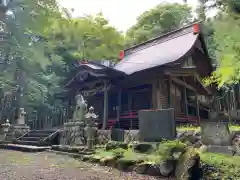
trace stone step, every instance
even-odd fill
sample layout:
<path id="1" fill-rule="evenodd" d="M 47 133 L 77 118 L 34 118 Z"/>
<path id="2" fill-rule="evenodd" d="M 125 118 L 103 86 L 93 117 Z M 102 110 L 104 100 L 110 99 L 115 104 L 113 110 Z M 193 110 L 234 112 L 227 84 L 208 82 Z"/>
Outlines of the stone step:
<path id="1" fill-rule="evenodd" d="M 29 136 L 21 138 L 21 140 L 26 141 L 38 141 L 42 138 L 38 136 L 39 137 L 32 136 Z"/>
<path id="2" fill-rule="evenodd" d="M 0 148 L 15 150 L 26 152 L 39 152 L 44 151 L 52 148 L 48 146 L 36 146 L 26 145 L 14 144 L 8 143 L 10 144 L 0 144 Z"/>
<path id="3" fill-rule="evenodd" d="M 47 134 L 51 134 L 57 131 L 55 130 L 33 130 L 29 132 L 34 133 L 38 133 Z"/>
<path id="4" fill-rule="evenodd" d="M 30 146 L 28 145 L 33 146 L 40 146 L 40 143 L 37 141 L 30 141 L 20 140 L 16 140 L 17 141 L 14 143 L 18 144 L 23 145 L 27 145 Z"/>
<path id="5" fill-rule="evenodd" d="M 27 134 L 23 137 L 34 137 L 45 138 L 49 136 L 50 134 L 34 133 L 31 133 L 31 132 Z"/>

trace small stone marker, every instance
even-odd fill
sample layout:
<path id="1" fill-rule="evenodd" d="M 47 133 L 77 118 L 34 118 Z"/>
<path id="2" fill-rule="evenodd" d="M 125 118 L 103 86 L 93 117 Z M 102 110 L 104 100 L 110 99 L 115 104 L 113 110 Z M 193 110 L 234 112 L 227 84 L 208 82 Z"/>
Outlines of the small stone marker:
<path id="1" fill-rule="evenodd" d="M 172 140 L 176 138 L 176 124 L 174 110 L 172 107 L 171 109 L 151 110 L 145 110 L 139 111 L 138 116 L 139 114 L 139 140 L 143 141 L 154 142 L 160 141 L 163 139 Z"/>
<path id="2" fill-rule="evenodd" d="M 212 152 L 230 154 L 232 154 L 231 146 L 231 142 L 232 136 L 231 136 L 227 121 L 223 121 L 220 116 L 213 112 L 211 112 L 209 116 L 211 118 L 208 120 L 202 120 L 200 121 L 201 131 L 201 140 L 203 144 L 207 146 L 207 151 Z"/>

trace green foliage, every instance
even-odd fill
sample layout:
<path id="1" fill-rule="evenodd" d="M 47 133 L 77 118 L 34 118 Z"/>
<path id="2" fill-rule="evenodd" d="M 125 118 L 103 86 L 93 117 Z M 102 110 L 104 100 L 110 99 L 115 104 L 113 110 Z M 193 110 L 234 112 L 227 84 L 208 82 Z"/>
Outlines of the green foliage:
<path id="1" fill-rule="evenodd" d="M 239 34 L 240 30 L 240 26 L 239 19 L 234 18 L 234 17 L 229 15 L 225 15 L 219 20 L 214 23 L 214 42 L 217 48 L 216 51 L 216 57 L 218 61 L 218 65 L 219 65 L 217 69 L 213 74 L 211 78 L 206 82 L 209 83 L 215 82 L 217 83 L 220 88 L 224 85 L 229 85 L 234 84 L 239 82 L 240 78 L 239 71 L 240 73 L 240 42 L 240 38 Z"/>
<path id="2" fill-rule="evenodd" d="M 123 36 L 114 28 L 110 26 L 108 22 L 102 15 L 103 14 L 99 14 L 95 17 L 91 16 L 87 16 L 82 18 L 72 19 L 65 19 L 61 21 L 57 21 L 52 28 L 52 33 L 49 34 L 48 39 L 52 40 L 53 46 L 57 47 L 58 50 L 66 49 L 57 54 L 61 55 L 71 57 L 70 59 L 79 60 L 83 59 L 102 60 L 117 60 L 119 52 L 123 48 L 124 40 Z M 68 54 L 62 54 L 66 52 Z"/>
<path id="3" fill-rule="evenodd" d="M 163 159 L 172 159 L 174 154 L 174 153 L 183 152 L 184 152 L 186 147 L 187 147 L 186 144 L 185 144 L 178 140 L 174 140 L 176 141 L 167 141 L 160 143 L 157 149 L 156 154 L 160 155 L 162 158 Z"/>
<path id="4" fill-rule="evenodd" d="M 186 5 L 183 5 L 175 3 L 174 4 L 162 3 L 164 4 L 160 4 L 153 8 L 145 12 L 138 17 L 137 22 L 137 23 L 128 30 L 126 36 L 127 45 L 130 46 L 143 42 L 152 38 L 181 27 L 181 26 L 192 21 L 191 8 Z"/>

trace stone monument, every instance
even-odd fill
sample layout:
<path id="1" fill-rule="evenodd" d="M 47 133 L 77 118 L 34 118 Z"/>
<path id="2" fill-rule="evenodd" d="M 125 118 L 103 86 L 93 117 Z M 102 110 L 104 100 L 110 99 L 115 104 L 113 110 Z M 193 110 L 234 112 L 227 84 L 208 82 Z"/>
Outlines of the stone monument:
<path id="1" fill-rule="evenodd" d="M 87 111 L 87 105 L 82 95 L 80 94 L 78 94 L 75 99 L 76 101 L 76 105 L 75 110 L 73 114 L 73 118 L 68 122 L 64 123 L 64 127 L 63 129 L 61 138 L 60 143 L 61 145 L 80 146 L 81 146 L 86 144 L 85 131 L 84 132 L 85 124 L 85 115 Z"/>
<path id="2" fill-rule="evenodd" d="M 139 111 L 138 115 L 139 119 L 139 141 L 156 142 L 160 141 L 163 139 L 172 140 L 176 138 L 176 127 L 175 114 L 174 109 L 170 108 L 170 109 L 149 110 L 143 110 Z"/>
<path id="3" fill-rule="evenodd" d="M 98 117 L 94 112 L 94 108 L 92 106 L 89 108 L 89 112 L 85 115 L 85 120 L 86 124 L 85 131 L 87 139 L 87 146 L 88 150 L 92 150 L 94 148 L 94 144 L 96 140 L 95 138 L 96 136 L 98 123 L 97 125 L 96 121 Z"/>
<path id="4" fill-rule="evenodd" d="M 212 152 L 230 154 L 232 154 L 232 150 L 231 146 L 232 144 L 231 139 L 232 141 L 232 136 L 229 129 L 228 124 L 227 117 L 224 117 L 219 114 L 218 114 L 215 112 L 210 112 L 209 115 L 209 119 L 207 120 L 202 120 L 200 121 L 201 131 L 201 140 L 203 144 L 207 147 L 207 151 Z"/>

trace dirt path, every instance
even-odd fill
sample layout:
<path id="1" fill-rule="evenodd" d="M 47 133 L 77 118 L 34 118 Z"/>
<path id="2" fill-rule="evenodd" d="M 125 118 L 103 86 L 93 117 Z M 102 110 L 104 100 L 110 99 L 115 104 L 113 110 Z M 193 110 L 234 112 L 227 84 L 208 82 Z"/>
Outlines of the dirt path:
<path id="1" fill-rule="evenodd" d="M 14 151 L 0 150 L 0 180 L 155 180 L 160 178 L 150 177 L 141 175 L 137 175 L 134 173 L 123 173 L 111 168 L 98 166 L 79 161 L 67 156 L 53 154 L 53 153 L 44 152 L 38 153 L 25 153 Z"/>

